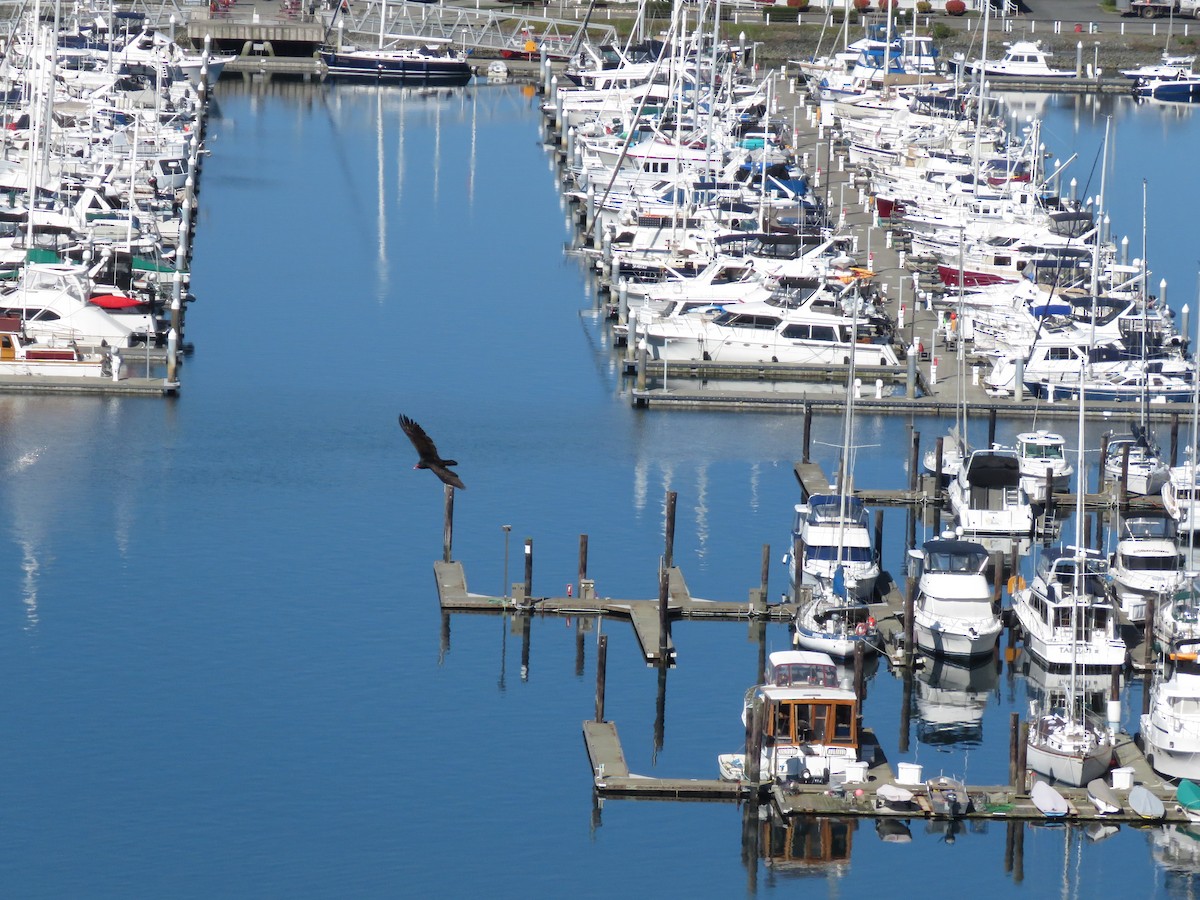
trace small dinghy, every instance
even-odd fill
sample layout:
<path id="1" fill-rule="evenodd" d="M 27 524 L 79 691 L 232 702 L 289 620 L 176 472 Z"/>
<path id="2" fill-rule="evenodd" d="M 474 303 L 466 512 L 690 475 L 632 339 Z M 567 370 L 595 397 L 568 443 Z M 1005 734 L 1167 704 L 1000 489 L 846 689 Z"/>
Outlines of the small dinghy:
<path id="1" fill-rule="evenodd" d="M 972 811 L 972 802 L 963 783 L 956 779 L 944 775 L 937 778 L 927 780 L 926 785 L 931 812 L 938 817 L 958 818 Z"/>
<path id="2" fill-rule="evenodd" d="M 1097 778 L 1087 783 L 1087 794 L 1088 798 L 1096 808 L 1099 814 L 1104 815 L 1119 813 L 1122 807 L 1111 787 L 1103 779 Z"/>
<path id="3" fill-rule="evenodd" d="M 1160 820 L 1165 817 L 1165 807 L 1162 801 L 1144 786 L 1139 784 L 1130 789 L 1128 797 L 1131 809 L 1142 819 L 1153 820 Z"/>
<path id="4" fill-rule="evenodd" d="M 1176 799 L 1181 809 L 1191 822 L 1200 822 L 1200 785 L 1186 778 L 1181 780 L 1176 791 Z"/>
<path id="5" fill-rule="evenodd" d="M 1038 781 L 1034 785 L 1030 795 L 1032 801 L 1039 811 L 1048 818 L 1061 818 L 1067 815 L 1070 808 L 1068 803 L 1061 793 L 1044 781 Z"/>
<path id="6" fill-rule="evenodd" d="M 911 807 L 915 795 L 909 790 L 898 785 L 888 783 L 880 785 L 876 791 L 876 798 L 891 809 L 907 809 Z"/>

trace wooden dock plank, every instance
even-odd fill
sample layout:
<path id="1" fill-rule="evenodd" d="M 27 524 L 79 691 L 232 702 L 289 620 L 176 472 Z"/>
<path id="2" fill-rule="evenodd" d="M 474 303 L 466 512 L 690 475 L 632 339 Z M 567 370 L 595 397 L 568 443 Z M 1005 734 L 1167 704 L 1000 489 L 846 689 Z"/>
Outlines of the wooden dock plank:
<path id="1" fill-rule="evenodd" d="M 606 721 L 585 720 L 583 724 L 583 734 L 594 777 L 598 781 L 607 777 L 628 777 L 630 773 L 622 749 L 615 723 Z"/>
<path id="2" fill-rule="evenodd" d="M 642 602 L 629 605 L 630 619 L 644 656 L 648 662 L 660 662 L 662 658 L 660 651 L 661 632 L 660 627 L 660 615 L 657 603 Z M 675 658 L 675 648 L 672 637 L 668 631 L 666 638 L 666 651 L 667 659 Z"/>

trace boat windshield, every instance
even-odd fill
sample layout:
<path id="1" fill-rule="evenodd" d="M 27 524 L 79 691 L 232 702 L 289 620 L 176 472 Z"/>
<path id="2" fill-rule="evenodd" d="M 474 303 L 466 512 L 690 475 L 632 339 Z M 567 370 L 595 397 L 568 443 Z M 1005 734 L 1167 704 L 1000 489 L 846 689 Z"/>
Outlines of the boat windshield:
<path id="1" fill-rule="evenodd" d="M 772 667 L 772 683 L 778 686 L 816 685 L 836 688 L 839 684 L 836 667 L 831 664 L 805 662 L 803 663 L 788 663 Z"/>
<path id="2" fill-rule="evenodd" d="M 1023 454 L 1026 459 L 1035 459 L 1058 460 L 1063 459 L 1063 447 L 1059 444 L 1053 444 L 1034 442 L 1031 441 L 1024 444 L 1023 449 Z"/>
<path id="3" fill-rule="evenodd" d="M 972 550 L 946 551 L 934 550 L 926 551 L 925 570 L 932 573 L 979 573 L 987 563 L 988 557 L 987 551 L 983 547 Z"/>
<path id="4" fill-rule="evenodd" d="M 1121 554 L 1122 565 L 1128 570 L 1145 571 L 1181 571 L 1184 567 L 1184 560 L 1182 555 L 1155 555 Z"/>
<path id="5" fill-rule="evenodd" d="M 1140 539 L 1172 539 L 1177 535 L 1174 520 L 1168 517 L 1157 516 L 1129 517 L 1125 522 L 1125 533 L 1128 537 Z"/>
<path id="6" fill-rule="evenodd" d="M 837 546 L 811 545 L 805 548 L 805 556 L 806 560 L 836 562 L 839 558 L 839 550 Z M 845 563 L 869 563 L 873 561 L 871 547 L 860 547 L 846 546 L 841 549 L 840 560 Z"/>

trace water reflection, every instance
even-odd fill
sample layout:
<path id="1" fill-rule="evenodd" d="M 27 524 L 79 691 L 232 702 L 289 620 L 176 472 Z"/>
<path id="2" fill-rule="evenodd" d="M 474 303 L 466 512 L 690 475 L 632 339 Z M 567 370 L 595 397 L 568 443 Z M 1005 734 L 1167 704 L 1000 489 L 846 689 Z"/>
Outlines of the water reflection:
<path id="1" fill-rule="evenodd" d="M 982 743 L 984 712 L 998 683 L 998 667 L 991 658 L 968 666 L 943 659 L 927 659 L 924 667 L 918 670 L 915 683 L 915 714 L 917 718 L 917 738 L 919 742 L 932 745 L 978 746 Z"/>

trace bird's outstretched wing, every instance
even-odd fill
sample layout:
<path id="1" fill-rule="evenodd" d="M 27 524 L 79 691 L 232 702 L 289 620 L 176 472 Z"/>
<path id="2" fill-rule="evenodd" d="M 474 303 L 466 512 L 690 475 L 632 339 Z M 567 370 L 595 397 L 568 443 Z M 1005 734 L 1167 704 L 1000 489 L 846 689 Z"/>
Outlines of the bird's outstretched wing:
<path id="1" fill-rule="evenodd" d="M 465 489 L 465 485 L 456 473 L 450 471 L 448 467 L 457 464 L 455 460 L 441 458 L 435 445 L 418 423 L 402 414 L 399 417 L 399 424 L 414 446 L 419 456 L 417 467 L 431 470 L 445 483 L 459 489 Z"/>
<path id="2" fill-rule="evenodd" d="M 436 446 L 419 424 L 401 413 L 399 417 L 399 424 L 414 446 L 422 462 L 441 462 Z"/>

